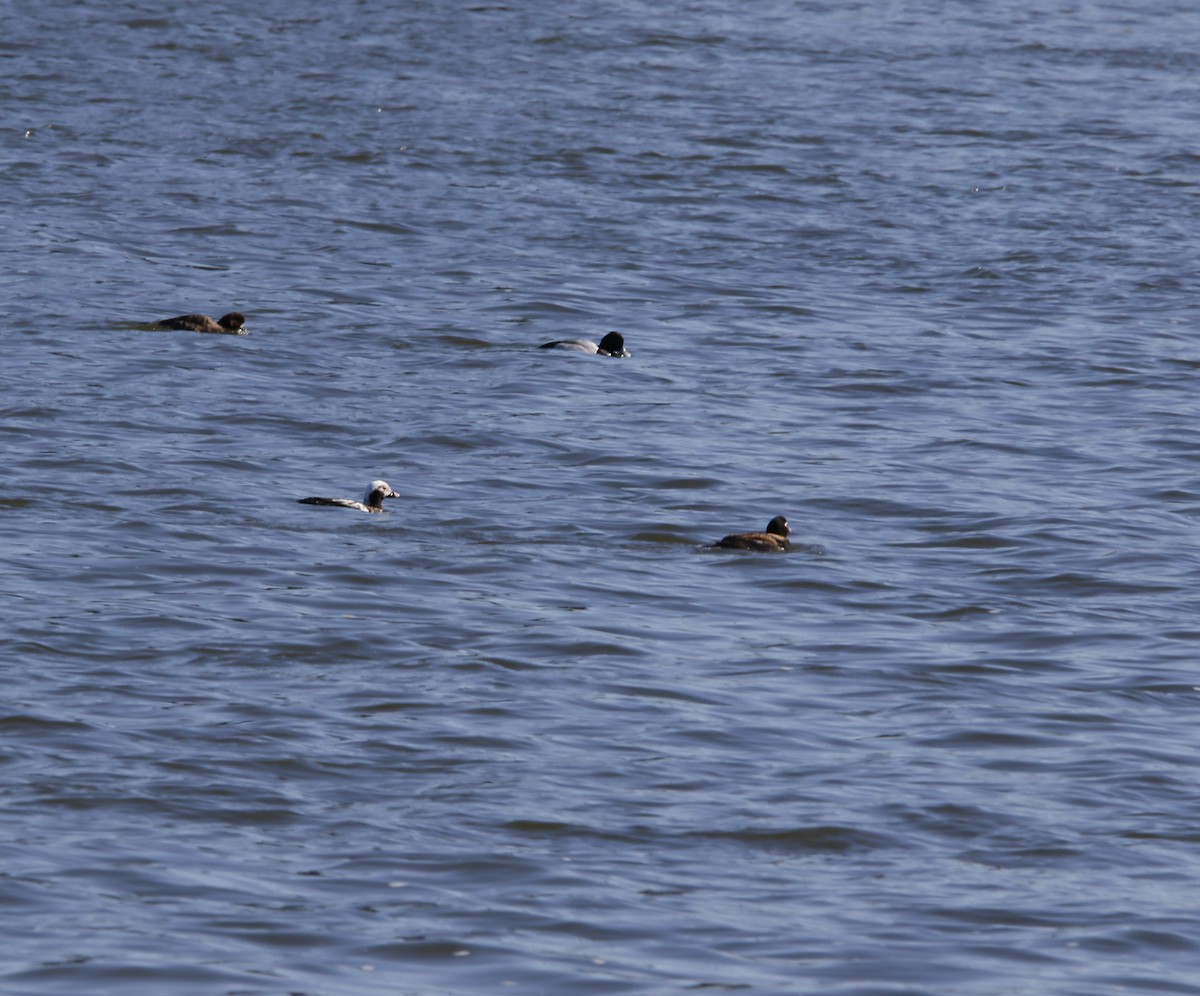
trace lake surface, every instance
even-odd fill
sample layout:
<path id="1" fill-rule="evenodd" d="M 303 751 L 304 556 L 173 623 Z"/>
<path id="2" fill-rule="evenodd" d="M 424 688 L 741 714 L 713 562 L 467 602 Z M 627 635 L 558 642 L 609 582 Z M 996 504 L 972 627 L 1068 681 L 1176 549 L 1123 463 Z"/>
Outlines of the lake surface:
<path id="1" fill-rule="evenodd" d="M 0 403 L 3 708 L 0 712 L 0 990 L 5 996 L 769 993 L 962 996 L 1200 993 L 1200 341 L 1200 18 L 1181 2 L 512 2 L 264 0 L 257 4 L 11 2 L 0 19 L 3 394 Z M 761 529 L 777 513 L 792 521 L 794 552 L 768 555 L 704 549 L 725 533 Z M 183 312 L 246 312 L 249 336 L 149 331 L 147 323 Z M 377 477 L 402 493 L 379 515 L 296 504 L 305 495 L 358 496 Z M 623 331 L 629 360 L 533 347 Z"/>

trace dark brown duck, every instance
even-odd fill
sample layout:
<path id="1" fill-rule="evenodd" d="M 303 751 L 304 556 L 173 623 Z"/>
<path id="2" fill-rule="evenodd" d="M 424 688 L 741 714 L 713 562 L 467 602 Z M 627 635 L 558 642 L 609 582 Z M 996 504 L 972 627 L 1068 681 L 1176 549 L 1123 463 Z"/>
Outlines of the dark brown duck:
<path id="1" fill-rule="evenodd" d="M 182 315 L 157 322 L 156 327 L 161 330 L 178 330 L 204 333 L 227 334 L 243 334 L 247 331 L 244 327 L 245 321 L 244 315 L 238 312 L 230 312 L 215 320 L 206 315 L 198 314 Z"/>
<path id="2" fill-rule="evenodd" d="M 711 548 L 750 550 L 764 552 L 787 552 L 789 548 L 788 536 L 791 531 L 786 518 L 781 515 L 773 518 L 768 524 L 765 531 L 728 535 L 713 544 Z"/>

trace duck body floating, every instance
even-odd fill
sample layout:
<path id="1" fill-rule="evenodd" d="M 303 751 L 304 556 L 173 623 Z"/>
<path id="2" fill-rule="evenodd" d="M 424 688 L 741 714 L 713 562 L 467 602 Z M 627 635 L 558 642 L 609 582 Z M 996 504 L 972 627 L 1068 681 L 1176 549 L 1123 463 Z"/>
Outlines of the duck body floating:
<path id="1" fill-rule="evenodd" d="M 596 355 L 623 358 L 627 358 L 632 355 L 625 349 L 624 338 L 620 332 L 612 331 L 604 336 L 598 344 L 587 339 L 559 340 L 543 343 L 539 348 L 571 350 Z"/>
<path id="2" fill-rule="evenodd" d="M 768 524 L 765 531 L 727 535 L 715 543 L 709 549 L 734 549 L 764 552 L 787 552 L 790 548 L 788 537 L 791 529 L 785 516 L 780 515 L 773 518 Z"/>
<path id="3" fill-rule="evenodd" d="M 345 498 L 307 497 L 296 501 L 301 504 L 348 508 L 371 513 L 381 513 L 383 509 L 383 500 L 387 498 L 397 498 L 401 496 L 384 481 L 380 480 L 373 480 L 370 485 L 362 501 Z"/>
<path id="4" fill-rule="evenodd" d="M 244 315 L 239 312 L 230 312 L 215 320 L 204 314 L 190 314 L 162 320 L 154 324 L 158 330 L 173 330 L 215 334 L 247 334 Z"/>

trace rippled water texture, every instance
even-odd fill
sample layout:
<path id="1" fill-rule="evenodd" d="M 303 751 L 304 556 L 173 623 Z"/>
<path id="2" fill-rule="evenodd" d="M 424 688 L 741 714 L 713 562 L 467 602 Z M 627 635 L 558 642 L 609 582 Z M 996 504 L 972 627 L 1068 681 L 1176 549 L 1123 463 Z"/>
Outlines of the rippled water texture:
<path id="1" fill-rule="evenodd" d="M 0 713 L 0 990 L 7 996 L 780 992 L 849 995 L 1200 993 L 1200 873 L 1197 345 L 1200 23 L 1187 3 L 447 2 L 13 3 L 4 8 L 0 47 L 3 338 L 0 505 L 5 697 Z M 795 551 L 771 556 L 704 549 L 727 532 L 759 530 L 777 513 L 791 519 Z M 249 317 L 246 337 L 148 330 L 158 318 L 239 309 Z M 295 504 L 304 495 L 358 496 L 377 477 L 401 492 L 382 515 Z M 533 348 L 623 330 L 633 358 L 619 360 Z"/>

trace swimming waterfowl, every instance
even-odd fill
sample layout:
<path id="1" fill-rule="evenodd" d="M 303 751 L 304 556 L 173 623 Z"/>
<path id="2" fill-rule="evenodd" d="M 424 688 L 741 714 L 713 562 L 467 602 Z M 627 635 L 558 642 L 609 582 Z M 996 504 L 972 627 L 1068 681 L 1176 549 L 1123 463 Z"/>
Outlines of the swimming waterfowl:
<path id="1" fill-rule="evenodd" d="M 371 513 L 378 513 L 383 511 L 382 503 L 384 498 L 396 498 L 401 496 L 384 481 L 380 480 L 373 480 L 370 485 L 362 501 L 344 498 L 309 497 L 298 499 L 298 503 L 314 505 L 344 507 Z"/>
<path id="2" fill-rule="evenodd" d="M 245 316 L 238 312 L 230 312 L 215 321 L 207 315 L 199 314 L 184 315 L 163 320 L 156 323 L 157 328 L 161 330 L 178 330 L 205 333 L 232 334 L 243 334 L 248 331 L 244 328 Z"/>
<path id="3" fill-rule="evenodd" d="M 790 530 L 786 517 L 780 515 L 773 518 L 768 524 L 765 531 L 739 534 L 731 534 L 712 544 L 712 548 L 737 549 L 765 552 L 785 552 L 789 550 L 788 537 Z"/>
<path id="4" fill-rule="evenodd" d="M 616 331 L 610 331 L 600 340 L 599 344 L 586 339 L 566 340 L 557 340 L 542 344 L 539 348 L 547 349 L 551 348 L 575 350 L 591 354 L 614 357 L 628 358 L 631 354 L 626 351 L 623 337 L 621 333 Z"/>

